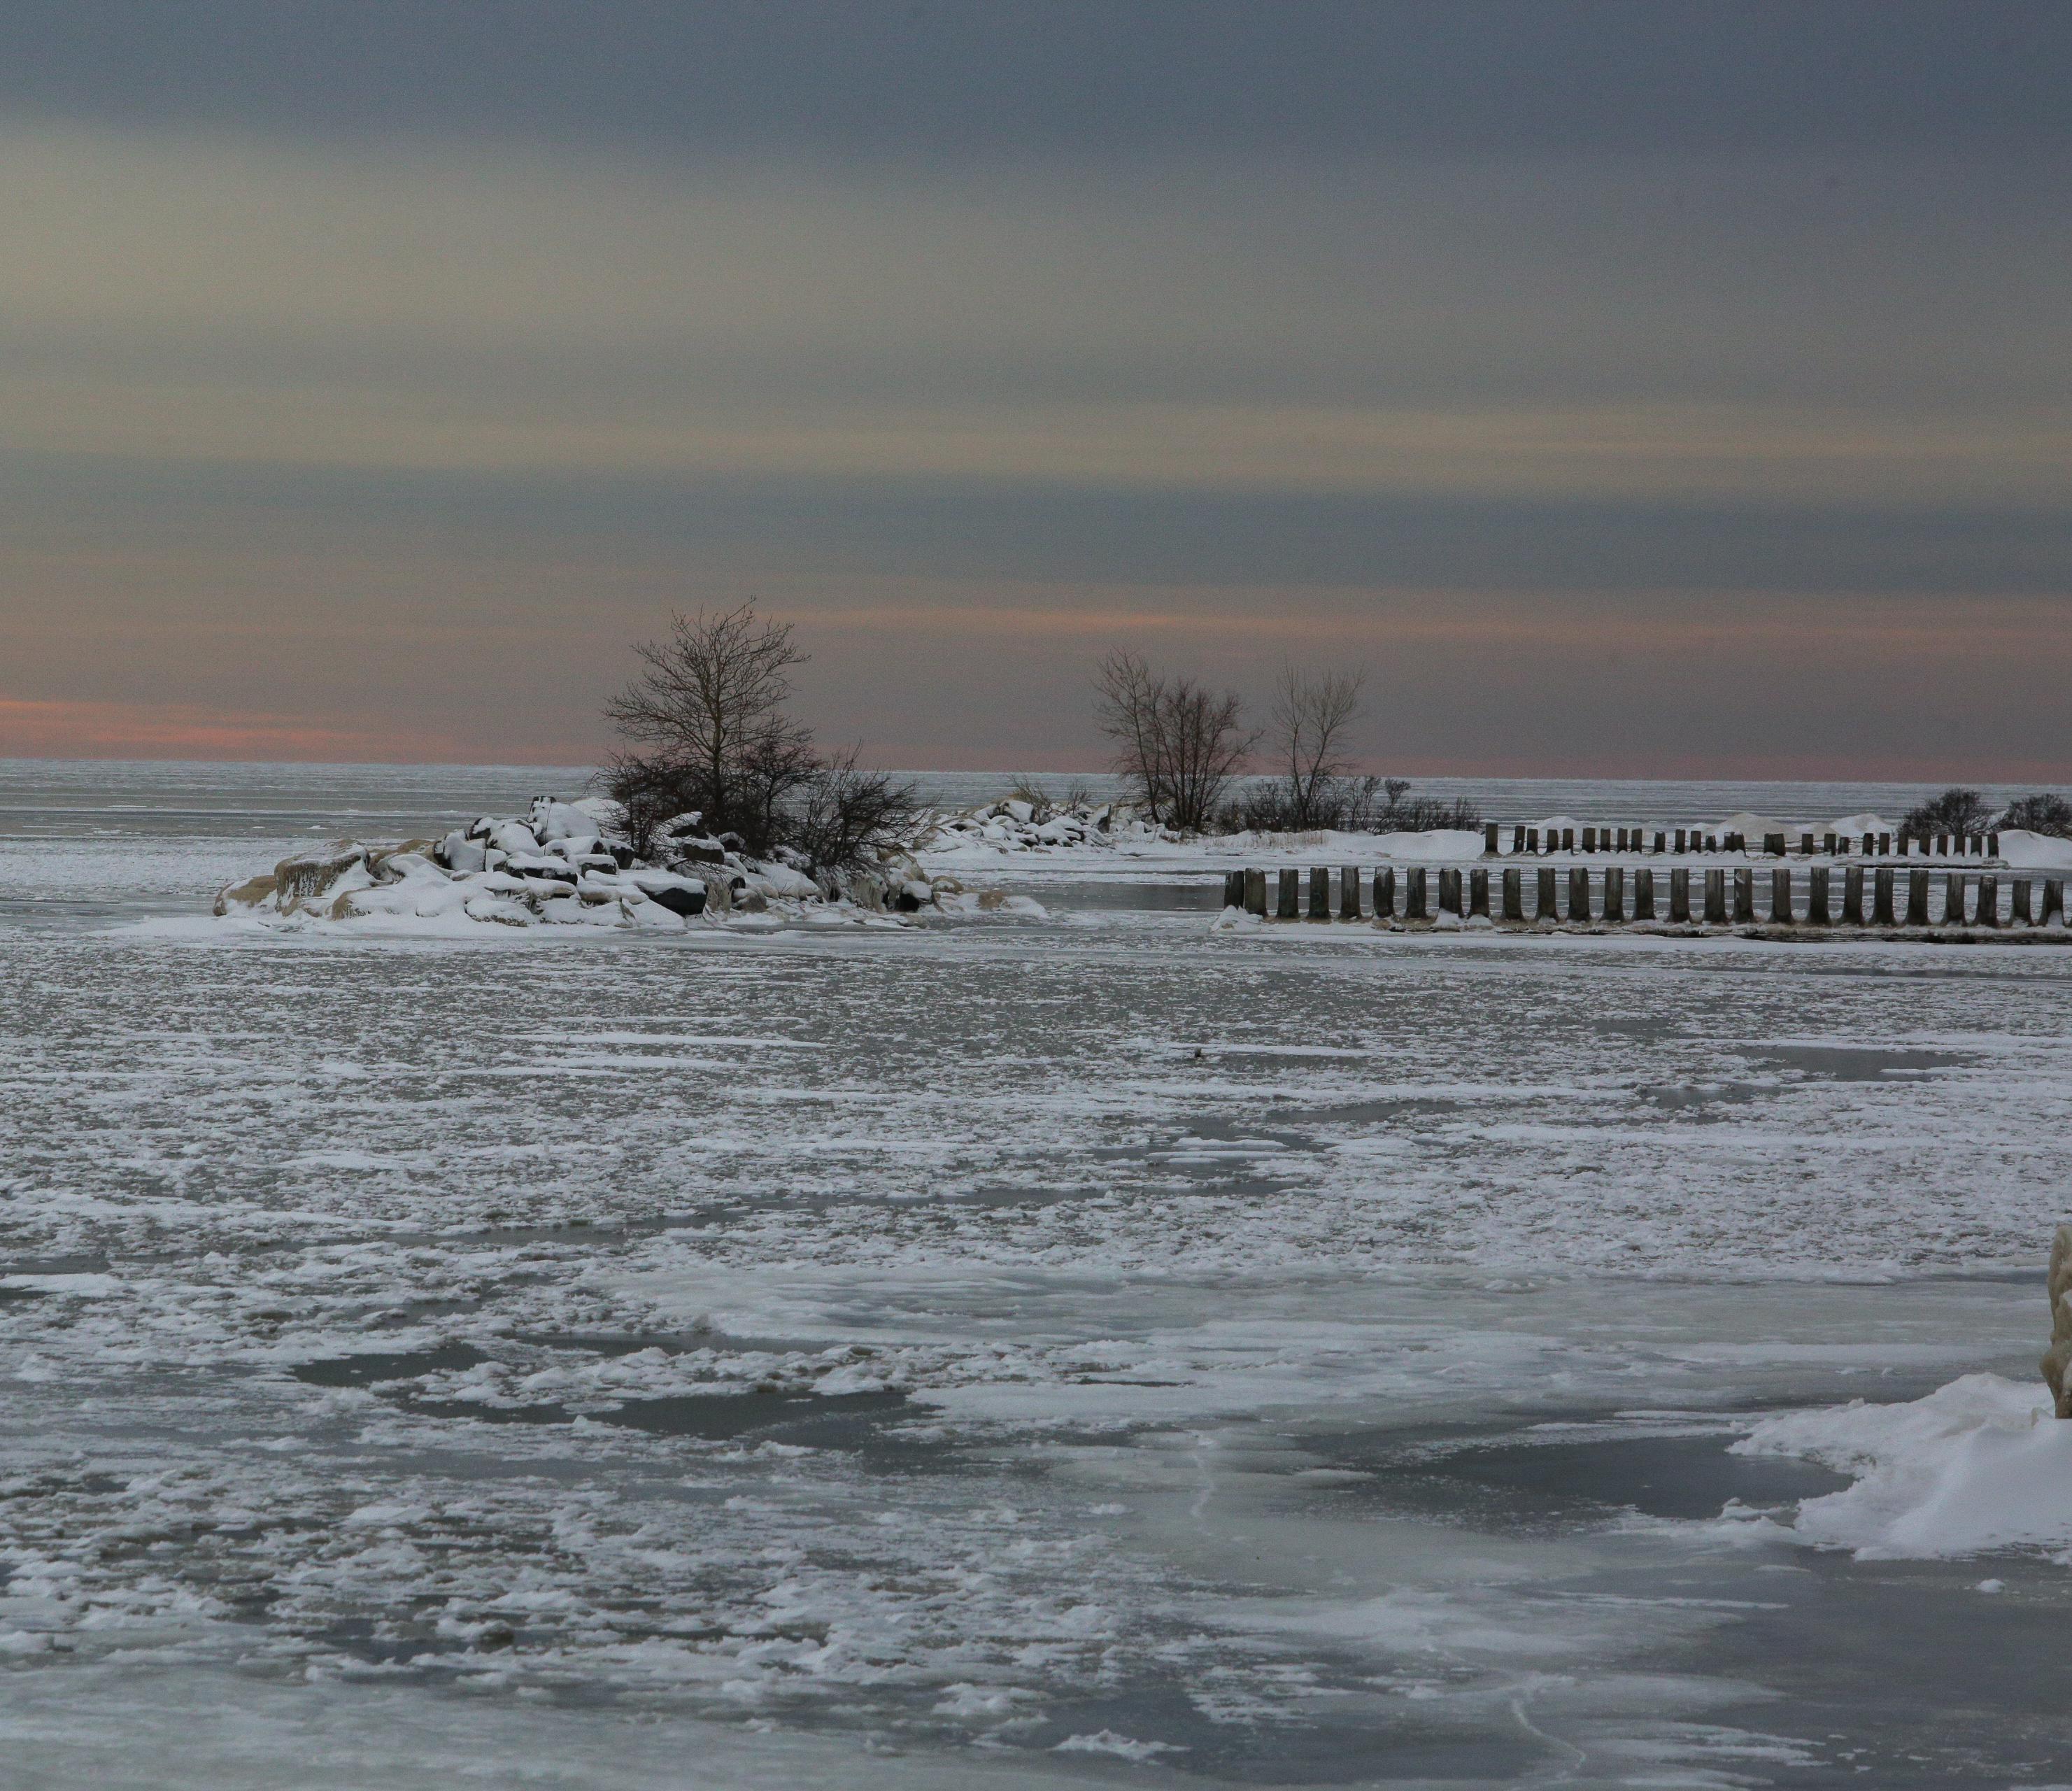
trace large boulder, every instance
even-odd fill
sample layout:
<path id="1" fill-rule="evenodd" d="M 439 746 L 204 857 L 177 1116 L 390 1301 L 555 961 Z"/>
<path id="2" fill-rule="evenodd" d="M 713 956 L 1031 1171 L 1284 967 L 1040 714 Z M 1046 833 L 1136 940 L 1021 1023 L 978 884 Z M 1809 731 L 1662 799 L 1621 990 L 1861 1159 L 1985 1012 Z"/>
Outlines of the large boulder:
<path id="1" fill-rule="evenodd" d="M 290 903 L 323 896 L 349 873 L 365 868 L 367 855 L 364 848 L 354 841 L 338 841 L 322 851 L 284 858 L 277 864 L 274 873 L 278 904 L 285 909 Z"/>

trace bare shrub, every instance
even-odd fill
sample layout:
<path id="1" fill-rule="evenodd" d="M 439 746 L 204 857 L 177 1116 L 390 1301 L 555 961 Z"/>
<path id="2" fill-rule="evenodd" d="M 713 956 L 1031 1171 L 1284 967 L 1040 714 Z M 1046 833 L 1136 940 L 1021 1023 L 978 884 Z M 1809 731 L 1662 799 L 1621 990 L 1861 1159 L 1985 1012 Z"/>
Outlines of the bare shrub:
<path id="1" fill-rule="evenodd" d="M 2021 830 L 2043 834 L 2072 838 L 2072 802 L 2060 794 L 2038 793 L 2018 798 L 2003 810 L 1994 825 L 1999 830 Z"/>
<path id="2" fill-rule="evenodd" d="M 784 818 L 785 844 L 793 855 L 825 887 L 872 859 L 910 846 L 918 830 L 919 817 L 915 791 L 883 772 L 863 771 L 857 767 L 858 748 L 853 747 L 832 755 L 817 766 L 797 793 Z"/>
<path id="3" fill-rule="evenodd" d="M 1244 728 L 1242 700 L 1232 690 L 1215 694 L 1189 678 L 1153 674 L 1141 655 L 1118 649 L 1103 658 L 1095 679 L 1100 726 L 1115 745 L 1116 769 L 1135 784 L 1153 821 L 1188 832 L 1202 831 L 1219 810 L 1233 776 L 1258 737 Z"/>
<path id="4" fill-rule="evenodd" d="M 1959 835 L 1984 831 L 1993 811 L 1980 791 L 1954 786 L 1908 812 L 1900 822 L 1901 832 L 1917 837 L 1940 834 Z"/>

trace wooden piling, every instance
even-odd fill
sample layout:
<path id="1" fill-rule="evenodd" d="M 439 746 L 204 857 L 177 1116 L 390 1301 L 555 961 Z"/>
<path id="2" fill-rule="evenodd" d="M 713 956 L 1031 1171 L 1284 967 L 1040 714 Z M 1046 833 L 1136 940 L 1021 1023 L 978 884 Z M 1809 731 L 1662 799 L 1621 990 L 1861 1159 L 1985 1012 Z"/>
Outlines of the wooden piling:
<path id="1" fill-rule="evenodd" d="M 1395 917 L 1396 898 L 1396 875 L 1393 868 L 1383 868 L 1375 871 L 1373 900 L 1375 917 L 1379 922 L 1392 922 Z"/>
<path id="2" fill-rule="evenodd" d="M 1866 921 L 1864 904 L 1864 871 L 1860 866 L 1851 866 L 1844 870 L 1842 920 L 1845 925 L 1862 926 Z"/>
<path id="3" fill-rule="evenodd" d="M 1753 924 L 1755 920 L 1753 889 L 1754 886 L 1753 871 L 1749 867 L 1736 867 L 1733 872 L 1733 923 L 1737 925 Z"/>
<path id="4" fill-rule="evenodd" d="M 1582 830 L 1581 850 L 1587 854 L 1597 850 L 1597 830 L 1593 826 L 1585 826 Z"/>
<path id="5" fill-rule="evenodd" d="M 1833 924 L 1830 903 L 1830 870 L 1825 866 L 1814 868 L 1810 873 L 1810 889 L 1807 918 L 1808 924 L 1826 926 Z"/>
<path id="6" fill-rule="evenodd" d="M 1664 854 L 1667 850 L 1667 834 L 1665 830 L 1659 830 L 1655 832 L 1653 850 L 1657 855 Z"/>
<path id="7" fill-rule="evenodd" d="M 1485 852 L 1490 856 L 1498 855 L 1500 851 L 1499 836 L 1499 824 L 1494 821 L 1485 823 Z"/>
<path id="8" fill-rule="evenodd" d="M 2062 878 L 2046 878 L 2043 883 L 2043 893 L 2041 910 L 2037 918 L 2038 926 L 2049 925 L 2054 919 L 2062 924 L 2066 920 L 2066 882 Z"/>
<path id="9" fill-rule="evenodd" d="M 2012 923 L 2016 925 L 2027 926 L 2033 924 L 2032 881 L 2026 878 L 2015 879 L 2012 883 Z"/>
<path id="10" fill-rule="evenodd" d="M 1312 867 L 1309 875 L 1308 917 L 1313 920 L 1329 920 L 1331 916 L 1330 872 L 1326 867 Z"/>
<path id="11" fill-rule="evenodd" d="M 1687 830 L 1679 829 L 1675 831 L 1675 851 L 1680 855 L 1688 850 L 1687 842 L 1688 836 Z"/>
<path id="12" fill-rule="evenodd" d="M 1225 873 L 1223 882 L 1223 907 L 1227 908 L 1235 908 L 1241 909 L 1244 907 L 1244 891 L 1245 873 L 1242 869 Z"/>
<path id="13" fill-rule="evenodd" d="M 1871 923 L 1874 926 L 1891 927 L 1897 924 L 1895 900 L 1895 873 L 1890 867 L 1879 867 L 1873 873 L 1873 899 Z"/>
<path id="14" fill-rule="evenodd" d="M 1300 901 L 1300 871 L 1293 868 L 1282 868 L 1278 874 L 1276 918 L 1292 920 L 1299 917 Z"/>
<path id="15" fill-rule="evenodd" d="M 1947 872 L 1944 882 L 1943 924 L 1963 926 L 1967 920 L 1965 896 L 1965 878 L 1960 871 Z"/>
<path id="16" fill-rule="evenodd" d="M 1982 927 L 1997 928 L 2000 925 L 1999 911 L 1999 880 L 1996 875 L 1987 873 L 1979 879 L 1975 924 Z"/>
<path id="17" fill-rule="evenodd" d="M 1527 850 L 1527 830 L 1521 824 L 1514 826 L 1513 835 L 1512 852 L 1514 855 L 1523 854 Z M 1536 850 L 1536 833 L 1535 837 L 1535 848 Z"/>
<path id="18" fill-rule="evenodd" d="M 2000 855 L 1999 833 L 1996 832 L 1986 836 L 1986 855 L 1997 859 Z"/>
<path id="19" fill-rule="evenodd" d="M 1437 898 L 1439 912 L 1460 918 L 1463 916 L 1462 872 L 1457 867 L 1441 868 L 1437 875 Z"/>
<path id="20" fill-rule="evenodd" d="M 1522 924 L 1524 918 L 1523 912 L 1523 880 L 1521 870 L 1513 867 L 1503 870 L 1502 885 L 1502 920 L 1507 924 Z"/>
<path id="21" fill-rule="evenodd" d="M 1262 918 L 1266 916 L 1268 910 L 1265 872 L 1260 869 L 1248 869 L 1243 874 L 1245 879 L 1244 907 L 1248 912 Z"/>
<path id="22" fill-rule="evenodd" d="M 1764 850 L 1766 854 L 1774 857 L 1782 857 L 1786 854 L 1786 837 L 1782 832 L 1772 832 L 1765 836 Z"/>
<path id="23" fill-rule="evenodd" d="M 1710 926 L 1727 924 L 1726 880 L 1725 869 L 1712 868 L 1704 872 L 1704 922 Z"/>
<path id="24" fill-rule="evenodd" d="M 1907 911 L 1905 923 L 1906 926 L 1925 928 L 1930 924 L 1929 910 L 1930 902 L 1930 873 L 1925 868 L 1910 871 Z"/>
<path id="25" fill-rule="evenodd" d="M 1404 918 L 1407 920 L 1429 920 L 1430 917 L 1429 906 L 1428 873 L 1424 867 L 1412 867 L 1405 871 L 1406 891 Z"/>
<path id="26" fill-rule="evenodd" d="M 1537 870 L 1535 924 L 1547 925 L 1553 924 L 1559 918 L 1556 905 L 1556 874 L 1552 867 L 1543 866 Z"/>
<path id="27" fill-rule="evenodd" d="M 1778 867 L 1772 871 L 1770 920 L 1774 924 L 1795 924 L 1793 907 L 1792 874 L 1787 867 Z"/>
<path id="28" fill-rule="evenodd" d="M 1561 849 L 1564 850 L 1573 850 L 1575 847 L 1575 830 L 1564 827 L 1561 831 Z"/>
<path id="29" fill-rule="evenodd" d="M 1526 829 L 1527 844 L 1526 850 L 1530 854 L 1537 854 L 1540 850 L 1540 830 L 1536 827 Z"/>
<path id="30" fill-rule="evenodd" d="M 1571 922 L 1587 922 L 1591 919 L 1590 873 L 1586 867 L 1575 867 L 1569 870 L 1567 919 Z"/>
<path id="31" fill-rule="evenodd" d="M 1346 867 L 1340 871 L 1340 919 L 1355 922 L 1363 917 L 1363 906 L 1361 898 L 1361 874 L 1356 867 Z"/>
<path id="32" fill-rule="evenodd" d="M 1690 897 L 1690 873 L 1688 867 L 1678 867 L 1671 869 L 1670 879 L 1670 908 L 1669 919 L 1671 924 L 1688 925 L 1691 920 Z"/>
<path id="33" fill-rule="evenodd" d="M 1651 867 L 1636 867 L 1634 879 L 1634 919 L 1637 921 L 1653 921 L 1656 919 L 1654 885 L 1654 871 Z"/>
<path id="34" fill-rule="evenodd" d="M 1604 873 L 1603 918 L 1609 923 L 1622 923 L 1626 919 L 1623 867 L 1614 866 L 1607 867 Z"/>
<path id="35" fill-rule="evenodd" d="M 1470 917 L 1490 918 L 1490 874 L 1486 868 L 1474 867 L 1469 873 L 1469 913 Z"/>

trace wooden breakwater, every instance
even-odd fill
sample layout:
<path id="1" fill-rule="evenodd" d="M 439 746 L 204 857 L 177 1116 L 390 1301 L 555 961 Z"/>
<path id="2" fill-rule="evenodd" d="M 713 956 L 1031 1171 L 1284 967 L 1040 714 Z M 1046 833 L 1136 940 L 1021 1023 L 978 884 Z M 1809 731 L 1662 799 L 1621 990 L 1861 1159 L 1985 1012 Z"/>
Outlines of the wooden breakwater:
<path id="1" fill-rule="evenodd" d="M 1876 930 L 1899 935 L 1952 929 L 2067 933 L 2066 878 L 1889 866 L 1773 867 L 1759 877 L 1756 869 L 1641 866 L 1505 867 L 1424 866 L 1231 871 L 1224 877 L 1224 904 L 1267 920 L 1440 924 L 1478 920 L 1515 928 L 1644 926 Z"/>
<path id="2" fill-rule="evenodd" d="M 1953 858 L 1996 859 L 2000 853 L 1999 833 L 1938 834 L 1886 831 L 1858 834 L 1800 830 L 1794 834 L 1773 830 L 1754 840 L 1741 832 L 1693 826 L 1684 827 L 1542 826 L 1487 821 L 1483 826 L 1485 857 L 1507 856 L 1518 857 L 1573 854 L 1667 856 L 1753 853 L 1773 858 Z"/>

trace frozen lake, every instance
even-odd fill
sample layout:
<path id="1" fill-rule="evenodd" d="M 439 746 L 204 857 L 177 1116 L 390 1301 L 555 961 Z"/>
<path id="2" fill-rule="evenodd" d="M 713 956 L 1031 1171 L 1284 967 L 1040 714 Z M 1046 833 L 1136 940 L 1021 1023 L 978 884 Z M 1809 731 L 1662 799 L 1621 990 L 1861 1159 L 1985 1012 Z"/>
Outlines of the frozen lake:
<path id="1" fill-rule="evenodd" d="M 2072 953 L 1934 947 L 1210 931 L 1170 894 L 1044 878 L 1050 921 L 850 933 L 514 937 L 435 945 L 164 928 L 313 832 L 395 836 L 524 801 L 549 774 L 426 768 L 138 768 L 97 776 L 15 766 L 0 779 L 0 1735 L 12 1785 L 164 1787 L 1239 1785 L 1898 1785 L 2072 1782 L 2072 1724 L 2052 1673 L 2072 1607 L 2072 1517 L 1977 1533 L 1966 1463 L 2053 1443 L 1978 1424 L 1996 1373 L 2040 1396 L 2043 1253 L 2072 1198 Z M 1876 1462 L 1792 1446 L 1788 1413 L 1842 1427 L 1950 1386 Z M 1827 809 L 1740 784 L 1698 810 Z M 1830 812 L 1897 805 L 1840 786 Z"/>

